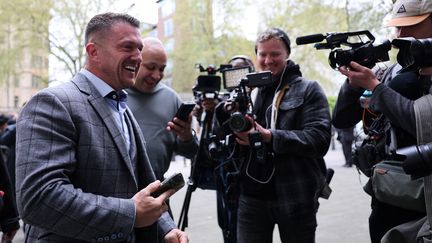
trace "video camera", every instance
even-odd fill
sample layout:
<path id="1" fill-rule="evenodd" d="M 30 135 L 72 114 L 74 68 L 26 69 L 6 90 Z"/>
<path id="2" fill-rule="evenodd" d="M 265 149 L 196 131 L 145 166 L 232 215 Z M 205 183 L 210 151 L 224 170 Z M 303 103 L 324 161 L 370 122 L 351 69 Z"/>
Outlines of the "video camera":
<path id="1" fill-rule="evenodd" d="M 196 85 L 192 89 L 196 103 L 201 103 L 204 98 L 209 98 L 214 99 L 218 98 L 219 93 L 221 84 L 221 77 L 216 74 L 217 72 L 231 67 L 231 65 L 226 65 L 222 64 L 219 68 L 214 67 L 216 66 L 210 65 L 205 68 L 200 64 L 196 64 L 196 68 L 198 68 L 200 72 L 204 72 L 208 74 L 204 75 L 199 75 L 197 79 Z"/>
<path id="2" fill-rule="evenodd" d="M 235 150 L 235 137 L 233 132 L 239 132 L 246 131 L 252 128 L 253 124 L 246 118 L 246 115 L 253 117 L 252 110 L 252 104 L 250 94 L 250 88 L 268 86 L 272 84 L 272 76 L 270 71 L 266 72 L 250 73 L 250 67 L 240 67 L 238 68 L 230 68 L 222 70 L 224 87 L 231 92 L 229 97 L 225 101 L 216 107 L 215 116 L 219 125 L 211 137 L 211 142 L 209 145 L 209 153 L 212 158 L 218 158 L 222 154 L 228 154 L 233 155 Z M 256 150 L 262 150 L 262 140 L 259 133 L 257 131 L 250 136 L 251 145 Z"/>
<path id="3" fill-rule="evenodd" d="M 230 117 L 228 120 L 229 128 L 235 132 L 241 132 L 249 130 L 252 126 L 245 116 L 248 115 L 252 115 L 251 108 L 252 101 L 247 88 L 251 89 L 251 88 L 268 86 L 272 84 L 272 75 L 270 71 L 253 73 L 247 73 L 250 71 L 249 67 L 245 68 L 233 68 L 222 71 L 223 75 L 225 89 L 232 90 L 230 97 L 226 101 L 224 107 L 225 112 L 229 113 Z"/>
<path id="4" fill-rule="evenodd" d="M 371 69 L 378 62 L 388 61 L 389 57 L 388 52 L 391 48 L 391 44 L 388 40 L 381 44 L 374 46 L 375 37 L 367 30 L 362 31 L 348 32 L 338 33 L 316 34 L 299 37 L 295 40 L 297 45 L 301 45 L 315 43 L 314 47 L 317 49 L 331 49 L 329 56 L 329 64 L 333 69 L 337 69 L 341 66 L 349 66 L 350 61 L 354 61 Z M 358 37 L 358 42 L 350 42 L 349 37 Z M 340 47 L 344 45 L 352 48 L 344 50 Z M 361 37 L 366 37 L 368 41 L 363 41 Z M 316 43 L 322 41 L 325 40 L 325 43 Z"/>
<path id="5" fill-rule="evenodd" d="M 417 39 L 410 37 L 405 38 L 398 38 L 393 40 L 391 44 L 400 49 L 397 55 L 397 62 L 404 68 L 400 71 L 401 73 L 405 72 L 416 71 L 423 67 L 432 66 L 432 38 L 422 39 Z"/>

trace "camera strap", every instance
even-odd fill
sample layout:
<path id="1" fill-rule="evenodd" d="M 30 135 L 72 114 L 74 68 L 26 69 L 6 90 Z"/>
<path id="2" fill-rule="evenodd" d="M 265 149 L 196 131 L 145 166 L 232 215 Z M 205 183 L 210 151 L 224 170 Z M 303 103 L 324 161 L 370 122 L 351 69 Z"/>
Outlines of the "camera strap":
<path id="1" fill-rule="evenodd" d="M 290 84 L 299 81 L 303 78 L 302 76 L 294 75 L 292 75 L 287 83 L 279 90 L 275 93 L 275 97 L 273 101 L 271 119 L 270 128 L 272 129 L 276 129 L 276 124 L 280 105 L 286 93 L 290 88 Z M 303 91 L 299 91 L 300 94 Z"/>
<path id="2" fill-rule="evenodd" d="M 252 174 L 252 163 L 254 156 L 255 151 L 252 151 L 251 149 L 251 151 L 249 154 L 247 163 L 246 168 L 246 175 L 252 180 L 258 183 L 262 184 L 266 184 L 270 182 L 274 175 L 275 171 L 275 166 L 273 160 L 265 161 L 263 162 L 265 162 L 264 166 L 269 166 L 271 162 L 271 171 L 269 175 L 264 178 L 257 178 L 258 176 Z M 260 164 L 262 163 L 256 163 L 255 161 L 255 165 Z"/>

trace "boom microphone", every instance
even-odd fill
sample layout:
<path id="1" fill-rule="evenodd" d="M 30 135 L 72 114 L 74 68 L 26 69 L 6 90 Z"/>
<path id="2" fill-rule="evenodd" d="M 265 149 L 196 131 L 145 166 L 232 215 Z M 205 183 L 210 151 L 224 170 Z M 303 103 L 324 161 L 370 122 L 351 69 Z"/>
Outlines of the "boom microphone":
<path id="1" fill-rule="evenodd" d="M 309 44 L 324 41 L 322 40 L 326 39 L 326 36 L 322 34 L 315 34 L 311 35 L 303 36 L 296 38 L 296 44 L 299 45 Z"/>

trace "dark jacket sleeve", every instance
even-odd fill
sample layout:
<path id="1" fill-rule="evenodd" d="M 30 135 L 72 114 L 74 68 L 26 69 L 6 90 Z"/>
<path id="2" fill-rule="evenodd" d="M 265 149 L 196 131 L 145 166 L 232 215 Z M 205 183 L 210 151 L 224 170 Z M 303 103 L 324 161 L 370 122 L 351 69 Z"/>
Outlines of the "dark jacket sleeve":
<path id="1" fill-rule="evenodd" d="M 404 97 L 386 85 L 378 85 L 374 91 L 370 101 L 370 107 L 375 110 L 384 114 L 392 123 L 406 131 L 413 136 L 416 137 L 416 128 L 414 108 L 414 101 L 411 100 Z"/>
<path id="2" fill-rule="evenodd" d="M 5 233 L 10 232 L 14 230 L 19 229 L 19 219 L 14 192 L 4 159 L 3 154 L 0 153 L 0 190 L 4 192 L 4 195 L 0 198 L 3 202 L 3 207 L 0 208 L 0 225 L 1 231 Z"/>
<path id="3" fill-rule="evenodd" d="M 10 146 L 14 145 L 15 141 L 16 131 L 16 126 L 14 125 L 10 125 L 10 126 L 6 128 L 6 129 L 0 136 L 0 144 L 3 145 Z"/>
<path id="4" fill-rule="evenodd" d="M 361 119 L 363 109 L 360 105 L 359 100 L 360 97 L 364 91 L 364 89 L 356 89 L 349 85 L 347 79 L 343 84 L 340 90 L 332 115 L 332 122 L 333 126 L 340 129 L 352 127 L 358 123 Z"/>

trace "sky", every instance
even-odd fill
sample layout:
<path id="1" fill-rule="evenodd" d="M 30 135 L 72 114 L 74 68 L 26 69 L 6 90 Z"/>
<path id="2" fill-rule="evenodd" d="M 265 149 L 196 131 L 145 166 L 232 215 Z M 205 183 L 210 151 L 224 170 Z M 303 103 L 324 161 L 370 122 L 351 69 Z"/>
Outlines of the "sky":
<path id="1" fill-rule="evenodd" d="M 156 24 L 157 22 L 158 7 L 155 0 L 125 0 L 121 1 L 118 1 L 124 6 L 132 6 L 133 3 L 134 5 L 129 9 L 131 10 L 127 12 L 137 18 L 143 22 L 152 24 Z"/>
<path id="2" fill-rule="evenodd" d="M 121 6 L 131 6 L 134 4 L 130 9 L 128 13 L 139 19 L 143 22 L 152 24 L 156 24 L 158 19 L 158 6 L 155 0 L 125 0 L 121 2 Z M 257 21 L 259 20 L 256 18 L 247 18 L 247 16 L 255 16 L 256 7 L 252 5 L 247 7 L 243 12 L 243 17 L 239 21 L 243 22 L 242 26 L 242 30 L 248 39 L 254 39 L 256 36 L 256 28 L 258 24 Z M 220 23 L 217 21 L 225 21 L 219 18 L 219 19 L 215 18 L 216 24 Z M 215 11 L 214 16 L 218 16 L 217 9 L 216 7 L 214 10 Z"/>

